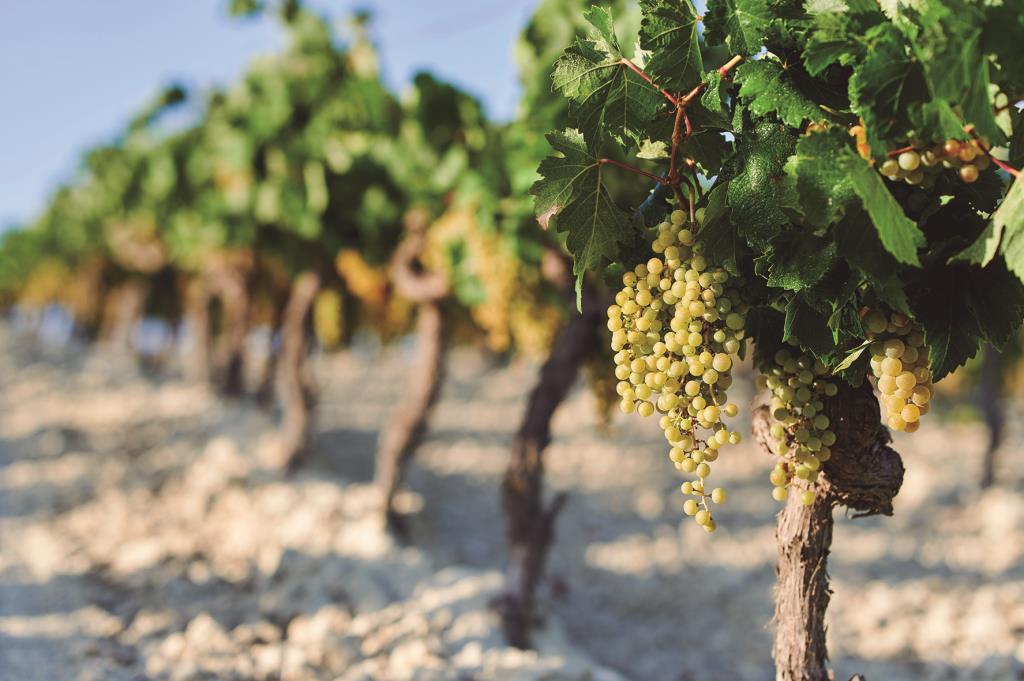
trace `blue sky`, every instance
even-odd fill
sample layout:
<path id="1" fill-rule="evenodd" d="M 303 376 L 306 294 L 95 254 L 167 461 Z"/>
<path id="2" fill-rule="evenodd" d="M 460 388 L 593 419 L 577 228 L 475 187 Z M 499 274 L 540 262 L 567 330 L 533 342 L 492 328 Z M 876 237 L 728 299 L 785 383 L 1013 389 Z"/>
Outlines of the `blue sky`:
<path id="1" fill-rule="evenodd" d="M 0 33 L 0 228 L 30 219 L 41 210 L 55 186 L 74 172 L 81 151 L 116 134 L 121 125 L 165 83 L 178 82 L 199 87 L 229 82 L 240 74 L 253 55 L 277 49 L 282 39 L 271 21 L 237 21 L 225 15 L 226 0 L 33 0 L 6 4 Z M 420 0 L 315 0 L 309 4 L 341 19 L 357 6 L 374 11 L 374 30 L 387 80 L 397 87 L 406 82 L 415 71 L 426 68 L 480 96 L 491 114 L 505 119 L 513 114 L 519 88 L 512 53 L 513 40 L 538 0 L 446 0 L 437 3 Z"/>

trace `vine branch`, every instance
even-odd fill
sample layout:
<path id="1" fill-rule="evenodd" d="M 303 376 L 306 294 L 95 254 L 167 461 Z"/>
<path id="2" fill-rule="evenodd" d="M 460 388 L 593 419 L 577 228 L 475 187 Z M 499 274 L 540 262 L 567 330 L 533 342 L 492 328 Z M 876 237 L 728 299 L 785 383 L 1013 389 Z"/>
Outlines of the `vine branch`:
<path id="1" fill-rule="evenodd" d="M 621 58 L 620 63 L 634 72 L 659 92 L 673 105 L 675 112 L 669 159 L 669 169 L 666 176 L 661 176 L 610 158 L 600 158 L 597 165 L 612 165 L 648 178 L 661 185 L 670 187 L 678 204 L 684 207 L 688 202 L 681 189 L 681 184 L 685 181 L 689 189 L 689 203 L 691 216 L 694 211 L 695 196 L 702 195 L 693 160 L 687 159 L 687 167 L 693 174 L 693 184 L 679 173 L 679 149 L 693 134 L 693 128 L 687 112 L 688 107 L 695 101 L 706 88 L 706 83 L 702 82 L 685 94 L 675 95 L 656 84 L 652 78 L 639 67 L 626 58 Z M 741 55 L 736 55 L 716 70 L 723 79 L 729 79 L 731 70 L 744 59 Z"/>

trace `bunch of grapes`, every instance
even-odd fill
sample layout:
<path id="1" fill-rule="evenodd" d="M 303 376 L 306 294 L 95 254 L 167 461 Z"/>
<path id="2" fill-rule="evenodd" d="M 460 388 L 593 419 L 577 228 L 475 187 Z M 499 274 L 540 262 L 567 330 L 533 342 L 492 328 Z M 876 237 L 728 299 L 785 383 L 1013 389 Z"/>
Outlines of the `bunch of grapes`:
<path id="1" fill-rule="evenodd" d="M 676 209 L 668 222 L 662 223 L 652 249 L 656 256 L 623 276 L 623 287 L 608 310 L 617 379 L 622 411 L 647 416 L 660 413 L 659 423 L 671 448 L 669 456 L 678 470 L 697 475 L 698 481 L 682 483 L 682 492 L 689 496 L 682 509 L 709 533 L 716 527 L 708 501 L 723 503 L 725 489 L 706 490 L 705 482 L 722 446 L 740 443 L 741 433 L 729 430 L 722 419 L 738 414 L 737 404 L 727 402 L 727 391 L 732 382 L 731 369 L 743 343 L 746 309 L 727 270 L 710 266 L 694 233 L 686 224 L 686 213 Z"/>
<path id="2" fill-rule="evenodd" d="M 770 408 L 773 422 L 770 427 L 770 434 L 778 443 L 779 458 L 769 477 L 774 487 L 772 494 L 777 501 L 784 501 L 788 496 L 795 479 L 803 481 L 800 499 L 806 505 L 812 505 L 816 496 L 813 486 L 823 463 L 831 458 L 830 447 L 836 443 L 836 434 L 829 429 L 830 421 L 824 412 L 825 400 L 836 395 L 838 391 L 837 385 L 826 380 L 827 369 L 823 363 L 806 354 L 793 355 L 788 349 L 781 349 L 761 364 L 762 375 L 758 377 L 758 388 L 771 390 Z"/>
<path id="3" fill-rule="evenodd" d="M 888 426 L 897 431 L 915 432 L 919 428 L 921 416 L 927 413 L 933 392 L 929 359 L 923 328 L 901 313 L 894 313 L 888 316 L 878 310 L 867 313 L 864 320 L 872 343 L 870 347 L 871 355 L 870 365 L 886 409 Z"/>
<path id="4" fill-rule="evenodd" d="M 339 347 L 343 339 L 344 329 L 343 299 L 339 291 L 331 289 L 324 289 L 318 293 L 313 305 L 313 323 L 315 335 L 320 346 L 326 350 L 333 350 Z"/>
<path id="5" fill-rule="evenodd" d="M 941 144 L 932 146 L 918 143 L 883 162 L 879 168 L 880 173 L 892 181 L 904 180 L 907 184 L 930 186 L 934 181 L 935 175 L 943 169 L 957 169 L 961 180 L 966 183 L 973 183 L 978 179 L 979 173 L 989 167 L 990 160 L 985 150 L 987 146 L 984 141 L 972 140 L 965 141 L 950 139 Z"/>

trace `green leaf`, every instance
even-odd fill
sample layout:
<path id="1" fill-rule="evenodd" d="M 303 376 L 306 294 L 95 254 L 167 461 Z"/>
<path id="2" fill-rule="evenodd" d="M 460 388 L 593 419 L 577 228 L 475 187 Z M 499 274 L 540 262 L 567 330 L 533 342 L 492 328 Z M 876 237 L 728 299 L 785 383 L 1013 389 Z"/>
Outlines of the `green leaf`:
<path id="1" fill-rule="evenodd" d="M 923 280 L 915 283 L 913 305 L 914 317 L 924 324 L 934 380 L 938 381 L 974 356 L 977 351 L 980 333 L 976 319 L 969 310 L 973 268 L 964 264 L 930 269 Z"/>
<path id="2" fill-rule="evenodd" d="M 836 155 L 849 146 L 849 139 L 844 131 L 830 130 L 803 136 L 798 141 L 795 154 L 787 164 L 787 173 L 796 178 L 796 186 L 800 202 L 801 211 L 812 225 L 821 227 L 830 224 L 845 213 L 849 204 L 858 200 L 847 172 L 835 160 Z"/>
<path id="3" fill-rule="evenodd" d="M 641 0 L 640 6 L 643 17 L 639 37 L 640 47 L 652 54 L 645 64 L 645 72 L 661 86 L 673 92 L 685 91 L 700 82 L 704 72 L 698 37 L 698 20 L 697 13 L 689 0 Z"/>
<path id="4" fill-rule="evenodd" d="M 993 241 L 998 242 L 1008 268 L 1022 280 L 1024 280 L 1024 182 L 1017 177 L 1000 206 L 992 218 L 992 233 L 986 241 L 984 253 L 987 259 L 983 258 L 982 263 L 987 263 L 991 258 L 989 250 Z"/>
<path id="5" fill-rule="evenodd" d="M 710 3 L 705 19 L 705 39 L 709 45 L 725 44 L 732 53 L 747 56 L 757 53 L 762 47 L 765 35 L 771 21 L 771 15 L 767 0 L 715 0 Z"/>
<path id="6" fill-rule="evenodd" d="M 1002 347 L 1020 328 L 1024 317 L 1024 284 L 1008 271 L 1004 263 L 1000 259 L 983 268 L 971 268 L 969 282 L 966 288 L 969 303 L 967 309 L 974 317 L 982 337 L 998 347 Z"/>
<path id="7" fill-rule="evenodd" d="M 610 12 L 600 7 L 593 7 L 584 15 L 594 28 L 589 38 L 579 40 L 564 52 L 556 64 L 552 77 L 553 87 L 570 100 L 569 115 L 591 144 L 597 145 L 601 139 L 610 138 L 622 145 L 639 136 L 644 126 L 666 102 L 662 95 L 622 62 L 625 58 L 618 45 Z"/>
<path id="8" fill-rule="evenodd" d="M 740 64 L 736 70 L 735 81 L 740 84 L 739 97 L 746 101 L 751 112 L 760 117 L 774 111 L 789 127 L 800 128 L 804 121 L 815 121 L 823 118 L 823 110 L 800 92 L 793 84 L 780 64 L 765 58 Z"/>
<path id="9" fill-rule="evenodd" d="M 872 340 L 866 340 L 861 345 L 847 353 L 843 361 L 836 365 L 832 371 L 832 375 L 837 374 L 847 369 L 854 364 L 861 355 L 871 344 Z"/>
<path id="10" fill-rule="evenodd" d="M 884 248 L 902 263 L 920 267 L 916 249 L 925 245 L 926 238 L 914 221 L 905 216 L 902 208 L 885 186 L 881 175 L 852 150 L 846 148 L 846 153 L 836 158 L 836 163 L 846 170 L 855 193 L 859 196 L 875 227 Z"/>
<path id="11" fill-rule="evenodd" d="M 771 240 L 771 250 L 766 254 L 769 262 L 768 286 L 788 290 L 796 291 L 815 286 L 836 261 L 836 246 L 831 240 L 803 232 L 797 229 L 792 229 Z"/>
<path id="12" fill-rule="evenodd" d="M 863 118 L 872 152 L 878 157 L 883 156 L 887 148 L 886 140 L 905 139 L 913 126 L 909 116 L 917 104 L 930 99 L 921 64 L 908 53 L 904 39 L 894 24 L 887 23 L 871 28 L 865 36 L 867 48 L 865 57 L 849 81 L 849 93 L 853 112 Z"/>
<path id="13" fill-rule="evenodd" d="M 710 191 L 705 209 L 704 221 L 699 232 L 699 239 L 702 244 L 705 256 L 712 262 L 720 263 L 728 271 L 734 275 L 740 275 L 737 263 L 737 237 L 734 229 L 728 218 L 727 199 L 727 184 L 718 184 Z"/>
<path id="14" fill-rule="evenodd" d="M 834 64 L 849 66 L 863 56 L 865 48 L 860 39 L 870 27 L 885 20 L 875 3 L 862 0 L 853 0 L 846 2 L 839 0 L 809 0 L 804 6 L 813 23 L 803 53 L 804 65 L 811 76 L 820 75 L 825 69 Z"/>
<path id="15" fill-rule="evenodd" d="M 712 112 L 722 114 L 726 112 L 723 105 L 724 89 L 724 82 L 720 73 L 716 68 L 706 73 L 703 78 L 705 85 L 705 89 L 701 97 L 701 103 L 703 107 Z"/>
<path id="16" fill-rule="evenodd" d="M 579 291 L 584 272 L 594 270 L 615 259 L 622 244 L 631 240 L 633 233 L 630 216 L 613 202 L 602 182 L 601 171 L 602 167 L 597 158 L 589 154 L 583 135 L 575 129 L 549 135 L 548 139 L 560 156 L 551 156 L 544 160 L 539 169 L 541 177 L 530 189 L 535 198 L 535 209 L 542 223 L 548 226 L 553 224 L 559 232 L 568 232 L 567 245 L 574 258 L 573 271 L 577 278 L 577 291 Z"/>
<path id="17" fill-rule="evenodd" d="M 800 346 L 809 350 L 819 357 L 831 354 L 835 349 L 832 333 L 827 324 L 828 315 L 826 310 L 816 305 L 812 305 L 806 297 L 797 294 L 792 296 L 787 304 L 783 338 L 784 342 L 796 337 Z"/>
<path id="18" fill-rule="evenodd" d="M 788 222 L 788 217 L 781 205 L 790 203 L 783 190 L 787 188 L 784 166 L 793 149 L 793 137 L 784 125 L 770 120 L 763 120 L 753 130 L 739 134 L 737 152 L 722 173 L 732 178 L 728 185 L 727 194 L 731 215 L 731 220 L 740 234 L 756 247 L 766 247 L 780 226 Z"/>
<path id="19" fill-rule="evenodd" d="M 839 254 L 854 268 L 878 281 L 884 281 L 899 265 L 890 253 L 885 250 L 869 217 L 865 211 L 858 207 L 844 216 L 842 220 L 835 225 L 833 232 Z"/>
<path id="20" fill-rule="evenodd" d="M 600 183 L 599 178 L 589 191 L 566 206 L 559 215 L 557 228 L 568 233 L 566 244 L 574 259 L 573 271 L 577 281 L 577 291 L 580 290 L 583 276 L 586 271 L 599 269 L 608 261 L 615 261 L 620 245 L 631 240 L 633 230 L 629 214 L 617 206 Z"/>
<path id="21" fill-rule="evenodd" d="M 595 180 L 598 170 L 597 158 L 589 153 L 584 137 L 578 130 L 569 129 L 561 132 L 553 132 L 546 136 L 552 148 L 560 155 L 548 157 L 542 161 L 538 169 L 541 179 L 537 180 L 530 189 L 530 193 L 535 197 L 535 211 L 545 227 L 548 218 L 558 213 L 575 198 L 587 192 Z"/>

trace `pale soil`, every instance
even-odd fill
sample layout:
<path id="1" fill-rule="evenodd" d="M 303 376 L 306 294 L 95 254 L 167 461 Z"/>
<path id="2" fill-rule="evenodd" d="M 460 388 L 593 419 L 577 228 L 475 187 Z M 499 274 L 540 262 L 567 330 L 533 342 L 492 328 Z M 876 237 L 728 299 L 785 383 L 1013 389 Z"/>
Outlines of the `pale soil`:
<path id="1" fill-rule="evenodd" d="M 548 461 L 551 486 L 570 491 L 570 502 L 559 522 L 538 652 L 523 653 L 504 647 L 489 603 L 499 588 L 504 546 L 497 488 L 511 438 L 536 369 L 523 363 L 499 368 L 473 352 L 459 351 L 402 503 L 412 515 L 413 545 L 395 545 L 380 530 L 369 485 L 376 432 L 401 396 L 409 358 L 398 349 L 379 357 L 354 352 L 317 361 L 322 392 L 316 450 L 304 470 L 288 479 L 270 470 L 274 420 L 249 403 L 225 404 L 174 379 L 143 375 L 128 360 L 93 351 L 50 351 L 0 332 L 0 680 L 305 679 L 759 681 L 772 678 L 770 651 L 771 590 L 774 579 L 773 513 L 766 476 L 771 462 L 747 444 L 726 452 L 713 474 L 731 493 L 718 515 L 719 532 L 709 537 L 679 511 L 678 483 L 652 421 L 619 417 L 610 435 L 597 430 L 591 395 L 580 389 L 557 415 Z M 981 494 L 975 486 L 984 434 L 977 426 L 939 426 L 932 417 L 917 435 L 896 440 L 909 470 L 893 518 L 839 519 L 830 570 L 834 578 L 829 636 L 838 680 L 861 672 L 871 681 L 1024 679 L 1024 430 L 1012 419 L 998 486 Z"/>

